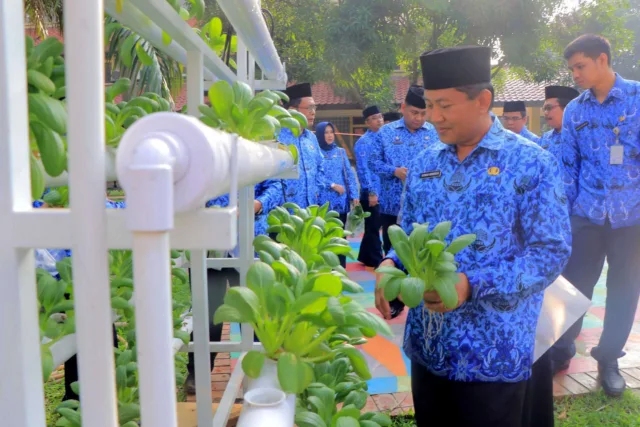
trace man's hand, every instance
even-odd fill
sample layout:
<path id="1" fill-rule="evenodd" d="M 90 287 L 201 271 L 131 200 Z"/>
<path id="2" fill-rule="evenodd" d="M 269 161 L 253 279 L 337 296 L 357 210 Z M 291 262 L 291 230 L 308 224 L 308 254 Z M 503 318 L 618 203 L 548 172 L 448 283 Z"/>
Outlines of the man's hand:
<path id="1" fill-rule="evenodd" d="M 382 315 L 385 320 L 391 320 L 391 310 L 389 302 L 384 298 L 384 290 L 377 287 L 384 274 L 376 274 L 375 305 Z M 384 266 L 388 266 L 395 267 L 395 263 L 391 260 L 387 259 L 380 264 L 380 267 Z"/>
<path id="2" fill-rule="evenodd" d="M 262 204 L 260 201 L 256 200 L 254 200 L 254 214 L 258 214 L 262 209 Z"/>
<path id="3" fill-rule="evenodd" d="M 470 298 L 471 294 L 471 288 L 466 275 L 462 273 L 457 273 L 460 279 L 456 286 L 455 285 L 458 296 L 458 302 L 456 306 L 452 308 L 445 307 L 437 292 L 433 291 L 427 292 L 424 293 L 424 299 L 426 307 L 431 311 L 443 313 L 455 310 Z M 377 302 L 377 295 L 376 297 L 376 304 Z"/>
<path id="4" fill-rule="evenodd" d="M 369 206 L 372 207 L 376 206 L 378 203 L 379 202 L 378 197 L 377 195 L 369 195 L 368 198 L 369 202 Z"/>
<path id="5" fill-rule="evenodd" d="M 398 169 L 397 167 L 394 173 L 395 176 L 404 182 L 406 180 L 408 169 L 405 167 L 399 167 Z"/>
<path id="6" fill-rule="evenodd" d="M 344 187 L 338 184 L 332 184 L 331 188 L 339 194 L 341 195 L 344 194 L 345 190 Z"/>

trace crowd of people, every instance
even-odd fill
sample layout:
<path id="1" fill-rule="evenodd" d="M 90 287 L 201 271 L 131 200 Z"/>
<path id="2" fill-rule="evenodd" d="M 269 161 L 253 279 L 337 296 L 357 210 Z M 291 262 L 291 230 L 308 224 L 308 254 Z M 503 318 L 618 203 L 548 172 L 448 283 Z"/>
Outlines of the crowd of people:
<path id="1" fill-rule="evenodd" d="M 566 369 L 576 352 L 575 341 L 581 329 L 582 318 L 543 356 L 534 361 L 535 334 L 545 289 L 561 274 L 590 299 L 606 259 L 608 264 L 606 312 L 601 340 L 590 352 L 598 362 L 599 378 L 606 395 L 620 396 L 626 383 L 617 366 L 633 324 L 640 294 L 640 164 L 640 84 L 614 73 L 609 42 L 599 35 L 584 35 L 567 45 L 564 55 L 577 88 L 553 85 L 546 88 L 543 112 L 550 130 L 540 137 L 528 130 L 525 102 L 505 102 L 501 118 L 493 115 L 494 91 L 491 81 L 491 49 L 478 46 L 466 46 L 429 51 L 420 56 L 423 86 L 411 86 L 399 112 L 382 113 L 375 105 L 362 110 L 368 131 L 354 145 L 355 174 L 345 150 L 336 143 L 336 127 L 327 121 L 315 125 L 316 108 L 309 83 L 296 84 L 285 89 L 290 101 L 284 106 L 301 112 L 310 126 L 298 136 L 283 128 L 278 137 L 279 142 L 296 147 L 299 154 L 299 179 L 269 180 L 255 186 L 255 234 L 267 234 L 267 213 L 289 201 L 303 207 L 328 202 L 344 221 L 350 210 L 359 203 L 368 213 L 358 261 L 371 268 L 387 265 L 403 269 L 388 237 L 389 226 L 398 224 L 410 233 L 414 223 L 452 222 L 452 236 L 475 233 L 477 241 L 455 257 L 459 265 L 458 306 L 446 309 L 437 293 L 425 293 L 422 306 L 408 311 L 403 350 L 411 361 L 412 392 L 418 426 L 439 425 L 513 427 L 553 425 L 552 376 Z M 232 268 L 208 271 L 210 314 L 222 303 L 227 286 L 239 285 L 238 273 Z M 376 307 L 388 321 L 405 311 L 401 297 L 388 303 L 379 288 L 375 294 Z M 442 329 L 434 336 L 424 336 L 424 318 L 427 311 L 443 313 Z M 195 392 L 194 363 L 190 353 L 185 391 Z M 210 340 L 220 341 L 221 325 L 210 325 Z M 209 202 L 206 206 L 225 206 L 230 198 L 223 196 Z"/>
<path id="2" fill-rule="evenodd" d="M 357 184 L 344 148 L 336 146 L 335 125 L 323 121 L 298 137 L 283 129 L 278 141 L 296 146 L 300 155 L 298 179 L 272 183 L 280 200 L 267 196 L 264 184 L 256 186 L 256 221 L 262 221 L 269 208 L 288 201 L 304 207 L 327 202 L 344 217 L 358 202 L 372 215 L 367 218 L 358 260 L 370 268 L 385 265 L 403 268 L 390 243 L 387 229 L 397 223 L 410 233 L 414 223 L 452 222 L 452 235 L 477 234 L 476 243 L 456 256 L 459 264 L 458 306 L 454 309 L 445 308 L 437 293 L 425 293 L 423 306 L 408 311 L 403 349 L 411 361 L 412 390 L 418 427 L 430 425 L 536 427 L 553 425 L 553 376 L 569 366 L 583 319 L 579 319 L 545 355 L 534 361 L 535 334 L 545 289 L 561 274 L 590 299 L 607 258 L 608 265 L 606 314 L 600 343 L 590 351 L 598 363 L 600 381 L 606 395 L 620 396 L 626 383 L 617 366 L 632 327 L 640 293 L 639 264 L 640 248 L 640 121 L 636 114 L 640 105 L 639 82 L 626 80 L 613 71 L 610 43 L 599 35 L 583 35 L 566 46 L 565 58 L 577 88 L 556 85 L 545 87 L 544 117 L 551 130 L 539 137 L 527 129 L 527 110 L 524 102 L 505 102 L 501 118 L 493 115 L 494 91 L 491 81 L 491 49 L 469 45 L 426 52 L 420 58 L 424 86 L 411 86 L 399 113 L 382 113 L 375 105 L 362 110 L 368 130 L 354 146 Z M 308 83 L 288 87 L 289 107 L 302 112 L 313 127 L 317 109 Z M 388 321 L 404 311 L 401 297 L 388 303 L 380 289 L 376 290 L 376 307 Z M 427 311 L 444 313 L 443 327 L 437 335 L 424 337 L 424 316 Z"/>

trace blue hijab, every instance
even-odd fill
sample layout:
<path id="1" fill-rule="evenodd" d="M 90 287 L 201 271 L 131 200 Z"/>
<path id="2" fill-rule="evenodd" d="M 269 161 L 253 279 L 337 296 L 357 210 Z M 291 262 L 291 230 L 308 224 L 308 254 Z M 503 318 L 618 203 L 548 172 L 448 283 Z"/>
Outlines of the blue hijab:
<path id="1" fill-rule="evenodd" d="M 332 144 L 328 144 L 325 139 L 325 131 L 328 125 L 332 128 L 335 135 L 335 127 L 332 123 L 328 122 L 320 122 L 316 127 L 316 137 L 318 141 L 320 148 L 325 151 L 329 151 L 336 148 L 336 139 Z"/>

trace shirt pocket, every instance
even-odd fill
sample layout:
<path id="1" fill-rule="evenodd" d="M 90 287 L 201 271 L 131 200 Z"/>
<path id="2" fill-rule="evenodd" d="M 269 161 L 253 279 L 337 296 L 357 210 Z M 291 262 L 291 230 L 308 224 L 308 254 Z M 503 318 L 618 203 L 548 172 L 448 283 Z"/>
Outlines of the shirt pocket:
<path id="1" fill-rule="evenodd" d="M 518 195 L 517 188 L 508 189 L 498 185 L 492 188 L 481 188 L 475 195 L 475 231 L 477 239 L 473 246 L 479 258 L 489 258 L 500 255 L 504 249 L 504 246 L 509 244 L 516 235 L 516 230 L 518 225 L 517 206 Z"/>

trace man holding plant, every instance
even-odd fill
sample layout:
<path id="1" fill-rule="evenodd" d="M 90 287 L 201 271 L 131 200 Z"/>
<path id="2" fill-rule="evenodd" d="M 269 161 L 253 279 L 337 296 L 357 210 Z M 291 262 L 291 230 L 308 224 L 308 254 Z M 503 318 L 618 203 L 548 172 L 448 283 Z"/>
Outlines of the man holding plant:
<path id="1" fill-rule="evenodd" d="M 299 160 L 298 164 L 299 178 L 295 179 L 283 180 L 284 202 L 294 203 L 303 208 L 317 204 L 320 190 L 329 186 L 333 191 L 335 183 L 330 185 L 322 182 L 322 157 L 316 136 L 307 129 L 302 129 L 302 133 L 297 137 L 287 128 L 282 128 L 278 138 L 281 143 L 295 146 L 299 154 Z M 307 126 L 313 126 L 316 112 L 316 105 L 312 96 L 311 85 L 306 82 L 288 87 L 285 91 L 290 100 L 285 107 L 298 111 L 307 119 Z"/>
<path id="2" fill-rule="evenodd" d="M 505 129 L 490 113 L 493 100 L 491 80 L 491 50 L 484 47 L 467 46 L 426 52 L 421 57 L 428 117 L 437 130 L 439 139 L 418 155 L 408 168 L 405 194 L 400 219 L 402 229 L 392 227 L 389 232 L 394 247 L 378 271 L 385 274 L 376 291 L 376 305 L 386 319 L 392 317 L 387 299 L 400 296 L 410 308 L 406 324 L 404 350 L 411 361 L 412 390 L 418 426 L 432 425 L 518 427 L 529 425 L 529 382 L 533 360 L 536 328 L 545 289 L 559 276 L 570 255 L 570 226 L 567 204 L 557 159 L 535 144 Z M 448 234 L 458 238 L 451 243 Z"/>

